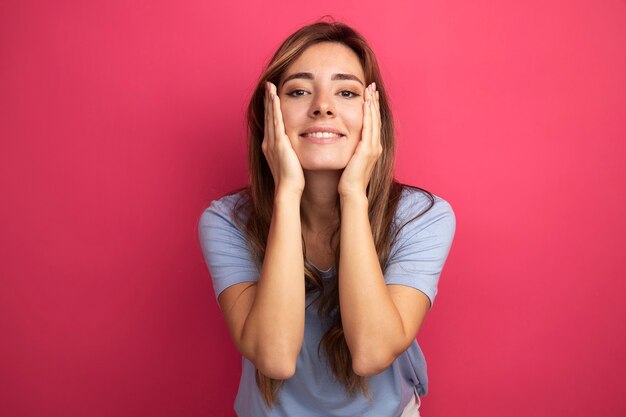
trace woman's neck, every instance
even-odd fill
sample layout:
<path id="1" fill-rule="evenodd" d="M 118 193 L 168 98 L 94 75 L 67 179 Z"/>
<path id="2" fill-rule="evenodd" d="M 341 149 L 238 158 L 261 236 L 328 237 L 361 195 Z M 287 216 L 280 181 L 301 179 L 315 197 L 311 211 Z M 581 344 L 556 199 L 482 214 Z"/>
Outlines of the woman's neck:
<path id="1" fill-rule="evenodd" d="M 301 201 L 301 209 L 302 225 L 305 230 L 320 232 L 327 229 L 333 229 L 339 221 L 339 208 L 337 204 L 338 192 L 338 185 L 342 171 L 305 171 L 305 187 Z"/>

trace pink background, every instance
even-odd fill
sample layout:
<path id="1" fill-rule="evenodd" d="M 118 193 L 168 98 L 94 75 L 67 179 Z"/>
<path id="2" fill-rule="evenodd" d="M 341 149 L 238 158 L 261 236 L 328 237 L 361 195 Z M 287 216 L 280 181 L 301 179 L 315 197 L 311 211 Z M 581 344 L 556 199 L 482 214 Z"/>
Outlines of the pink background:
<path id="1" fill-rule="evenodd" d="M 328 13 L 358 29 L 369 39 L 380 60 L 397 121 L 399 137 L 397 178 L 431 190 L 451 202 L 458 221 L 456 238 L 441 279 L 439 297 L 419 337 L 429 363 L 430 393 L 423 401 L 422 415 L 431 417 L 626 416 L 625 188 L 626 170 L 626 1 L 443 1 L 357 1 L 277 2 L 71 1 L 54 2 L 14 0 L 0 5 L 0 219 L 0 416 L 231 416 L 241 365 L 218 308 L 197 239 L 197 218 L 212 199 L 246 182 L 243 112 L 259 72 L 281 41 L 295 29 Z"/>

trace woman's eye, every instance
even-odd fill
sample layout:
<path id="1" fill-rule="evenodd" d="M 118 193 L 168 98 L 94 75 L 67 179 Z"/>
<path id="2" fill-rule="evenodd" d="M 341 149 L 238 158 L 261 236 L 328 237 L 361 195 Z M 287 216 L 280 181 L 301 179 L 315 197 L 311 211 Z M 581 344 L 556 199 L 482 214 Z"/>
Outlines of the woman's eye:
<path id="1" fill-rule="evenodd" d="M 286 94 L 293 97 L 299 96 L 302 96 L 306 94 L 306 91 L 302 89 L 297 89 L 292 91 Z"/>
<path id="2" fill-rule="evenodd" d="M 344 90 L 340 92 L 341 97 L 350 98 L 358 96 L 359 95 L 353 92 L 348 90 Z"/>

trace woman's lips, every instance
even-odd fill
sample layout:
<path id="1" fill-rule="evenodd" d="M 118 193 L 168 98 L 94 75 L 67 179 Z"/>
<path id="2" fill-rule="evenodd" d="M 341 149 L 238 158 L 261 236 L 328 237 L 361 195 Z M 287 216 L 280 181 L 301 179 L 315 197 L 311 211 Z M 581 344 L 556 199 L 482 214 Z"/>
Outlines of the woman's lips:
<path id="1" fill-rule="evenodd" d="M 301 139 L 314 143 L 333 143 L 338 141 L 345 136 L 339 133 L 324 131 L 314 132 L 304 133 L 300 135 Z"/>

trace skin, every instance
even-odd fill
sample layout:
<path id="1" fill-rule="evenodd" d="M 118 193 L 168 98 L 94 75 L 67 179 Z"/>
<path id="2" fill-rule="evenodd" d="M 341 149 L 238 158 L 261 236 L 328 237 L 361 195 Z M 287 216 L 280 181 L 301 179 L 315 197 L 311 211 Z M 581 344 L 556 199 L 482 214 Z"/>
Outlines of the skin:
<path id="1" fill-rule="evenodd" d="M 358 58 L 352 50 L 341 44 L 333 43 L 320 43 L 309 48 L 292 64 L 279 84 L 280 109 L 284 123 L 285 131 L 303 169 L 307 171 L 339 170 L 345 168 L 353 155 L 361 137 L 363 125 L 363 96 L 365 92 L 365 77 Z M 305 130 L 319 126 L 334 128 L 346 135 L 329 143 L 315 143 L 299 135 Z"/>
<path id="2" fill-rule="evenodd" d="M 286 379 L 293 375 L 304 335 L 304 315 L 305 293 L 301 235 L 305 238 L 308 259 L 321 268 L 332 266 L 335 258 L 330 249 L 330 231 L 341 219 L 340 242 L 339 293 L 343 329 L 353 360 L 353 369 L 358 375 L 369 376 L 382 372 L 412 343 L 431 305 L 425 294 L 408 286 L 386 285 L 378 260 L 369 222 L 366 189 L 373 169 L 381 153 L 379 95 L 374 84 L 364 85 L 363 69 L 353 51 L 341 44 L 325 42 L 309 47 L 287 70 L 278 88 L 269 82 L 266 86 L 265 105 L 265 135 L 262 148 L 275 181 L 274 210 L 263 264 L 258 283 L 235 284 L 221 293 L 219 301 L 235 344 L 243 355 L 253 362 L 262 373 L 275 379 Z M 319 144 L 302 138 L 301 133 L 312 126 L 321 125 L 337 129 L 344 134 L 341 139 Z M 337 80 L 335 74 L 349 74 L 357 80 Z M 300 77 L 283 82 L 294 74 L 308 73 L 307 78 Z M 340 210 L 335 204 L 338 195 L 340 200 Z"/>

